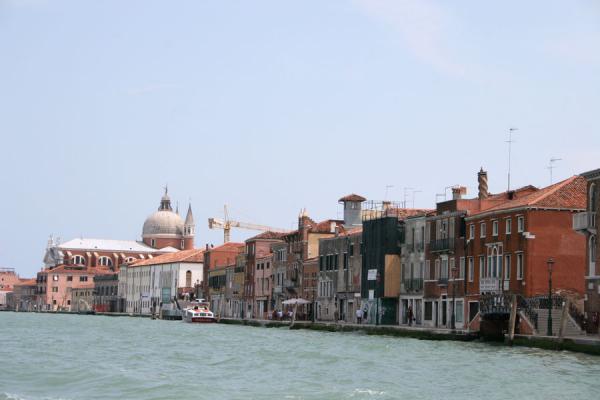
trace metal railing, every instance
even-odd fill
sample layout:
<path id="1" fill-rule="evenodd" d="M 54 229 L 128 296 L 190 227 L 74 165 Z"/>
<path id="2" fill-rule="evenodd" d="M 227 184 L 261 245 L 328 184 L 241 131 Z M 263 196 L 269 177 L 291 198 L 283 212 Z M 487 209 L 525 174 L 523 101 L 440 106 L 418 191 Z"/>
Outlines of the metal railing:
<path id="1" fill-rule="evenodd" d="M 423 288 L 423 279 L 421 278 L 411 278 L 413 279 L 408 279 L 404 280 L 404 285 L 405 291 L 421 291 Z"/>
<path id="2" fill-rule="evenodd" d="M 525 298 L 519 295 L 517 298 L 517 305 L 519 309 L 523 312 L 534 326 L 535 330 L 538 330 L 538 314 L 536 310 L 532 307 L 529 301 Z"/>
<path id="3" fill-rule="evenodd" d="M 597 224 L 596 217 L 596 212 L 591 212 L 586 212 L 577 213 L 573 215 L 573 229 L 577 231 L 582 231 L 590 229 L 594 229 L 597 227 L 596 222 Z"/>
<path id="4" fill-rule="evenodd" d="M 509 314 L 511 307 L 511 295 L 495 294 L 485 294 L 480 296 L 480 312 L 482 315 L 491 314 Z"/>
<path id="5" fill-rule="evenodd" d="M 438 285 L 443 285 L 447 286 L 448 284 L 448 278 L 446 277 L 441 277 L 443 278 L 438 278 L 437 283 L 438 281 Z"/>
<path id="6" fill-rule="evenodd" d="M 453 249 L 454 247 L 454 238 L 446 238 L 442 239 L 432 240 L 429 244 L 430 251 L 435 252 L 443 251 L 447 251 Z"/>

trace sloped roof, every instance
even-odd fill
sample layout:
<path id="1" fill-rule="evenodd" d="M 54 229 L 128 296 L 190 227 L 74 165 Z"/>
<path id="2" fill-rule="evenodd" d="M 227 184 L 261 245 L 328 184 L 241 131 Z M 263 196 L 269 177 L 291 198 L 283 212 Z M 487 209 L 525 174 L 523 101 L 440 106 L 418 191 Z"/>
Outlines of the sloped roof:
<path id="1" fill-rule="evenodd" d="M 363 202 L 367 199 L 359 195 L 353 193 L 343 197 L 338 200 L 340 202 Z"/>
<path id="2" fill-rule="evenodd" d="M 50 269 L 44 270 L 44 272 L 55 274 L 57 273 L 80 274 L 100 275 L 107 274 L 113 274 L 118 271 L 105 267 L 101 266 L 93 267 L 85 267 L 66 265 L 60 265 Z"/>
<path id="3" fill-rule="evenodd" d="M 565 180 L 541 189 L 534 191 L 523 196 L 516 195 L 513 199 L 508 199 L 495 206 L 474 214 L 475 215 L 497 211 L 517 208 L 530 207 L 557 209 L 585 209 L 587 200 L 586 197 L 586 179 L 580 176 L 574 176 Z"/>
<path id="4" fill-rule="evenodd" d="M 62 250 L 70 249 L 85 250 L 98 250 L 118 252 L 123 251 L 148 252 L 151 253 L 159 251 L 141 242 L 130 240 L 97 239 L 87 238 L 76 238 L 58 245 L 57 247 Z"/>
<path id="5" fill-rule="evenodd" d="M 17 283 L 16 283 L 12 286 L 33 286 L 37 284 L 37 280 L 34 278 L 32 279 L 22 279 Z"/>
<path id="6" fill-rule="evenodd" d="M 280 232 L 266 231 L 261 233 L 246 240 L 246 242 L 259 239 L 280 239 L 284 236 L 290 232 Z"/>
<path id="7" fill-rule="evenodd" d="M 204 260 L 204 250 L 196 249 L 189 250 L 182 250 L 175 253 L 164 254 L 154 257 L 150 259 L 142 260 L 134 263 L 129 266 L 131 267 L 138 267 L 142 266 L 155 265 L 175 263 L 185 262 L 190 263 L 202 263 Z"/>

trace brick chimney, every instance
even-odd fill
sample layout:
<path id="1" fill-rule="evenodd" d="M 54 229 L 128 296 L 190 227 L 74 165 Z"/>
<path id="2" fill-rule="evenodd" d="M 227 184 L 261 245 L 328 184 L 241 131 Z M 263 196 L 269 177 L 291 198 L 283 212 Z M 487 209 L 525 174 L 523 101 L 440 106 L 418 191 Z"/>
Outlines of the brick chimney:
<path id="1" fill-rule="evenodd" d="M 479 193 L 478 196 L 480 200 L 486 199 L 489 195 L 488 190 L 488 182 L 487 171 L 484 171 L 482 167 L 478 173 L 478 189 Z"/>
<path id="2" fill-rule="evenodd" d="M 462 196 L 466 195 L 467 191 L 467 188 L 463 186 L 452 187 L 452 199 L 454 200 L 458 200 L 462 199 Z"/>

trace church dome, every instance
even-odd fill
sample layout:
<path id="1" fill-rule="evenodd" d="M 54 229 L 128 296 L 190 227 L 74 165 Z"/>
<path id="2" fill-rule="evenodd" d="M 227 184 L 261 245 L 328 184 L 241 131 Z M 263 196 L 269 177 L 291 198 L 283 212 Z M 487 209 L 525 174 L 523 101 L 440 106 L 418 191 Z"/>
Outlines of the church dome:
<path id="1" fill-rule="evenodd" d="M 143 228 L 142 237 L 145 238 L 156 236 L 156 237 L 165 236 L 182 236 L 184 232 L 184 221 L 177 213 L 173 212 L 166 187 L 165 189 L 165 193 L 161 199 L 161 201 L 159 209 L 148 217 L 144 223 Z"/>
<path id="2" fill-rule="evenodd" d="M 160 236 L 163 235 L 175 235 L 179 236 L 183 235 L 184 221 L 179 215 L 172 211 L 166 210 L 159 210 L 149 216 L 144 223 L 142 237 L 148 237 L 156 235 Z"/>

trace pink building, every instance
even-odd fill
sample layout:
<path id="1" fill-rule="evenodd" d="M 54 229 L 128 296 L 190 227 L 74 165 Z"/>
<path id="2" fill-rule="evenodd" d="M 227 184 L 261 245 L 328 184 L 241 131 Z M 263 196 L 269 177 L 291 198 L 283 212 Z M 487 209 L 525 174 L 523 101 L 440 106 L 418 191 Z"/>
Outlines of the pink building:
<path id="1" fill-rule="evenodd" d="M 254 302 L 255 318 L 260 319 L 268 319 L 269 314 L 272 312 L 270 305 L 271 305 L 271 296 L 273 283 L 272 280 L 272 265 L 273 255 L 269 254 L 268 256 L 258 257 L 256 259 L 254 269 Z"/>

